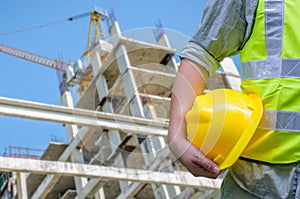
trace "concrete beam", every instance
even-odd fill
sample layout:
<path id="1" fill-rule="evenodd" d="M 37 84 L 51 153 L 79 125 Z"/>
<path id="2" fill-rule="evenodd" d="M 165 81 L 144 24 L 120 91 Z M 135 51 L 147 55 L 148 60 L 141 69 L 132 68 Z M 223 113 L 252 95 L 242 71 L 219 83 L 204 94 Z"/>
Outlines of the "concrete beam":
<path id="1" fill-rule="evenodd" d="M 78 176 L 92 178 L 103 178 L 113 180 L 120 180 L 141 182 L 145 183 L 168 184 L 173 185 L 186 186 L 198 188 L 215 189 L 219 189 L 221 184 L 221 179 L 215 179 L 215 180 L 199 177 L 193 177 L 190 173 L 186 172 L 181 172 L 171 173 L 152 171 L 111 167 L 92 165 L 51 161 L 28 159 L 5 157 L 0 157 L 0 170 L 4 171 L 27 172 L 39 174 L 48 174 L 64 176 Z"/>
<path id="2" fill-rule="evenodd" d="M 103 129 L 107 129 L 120 130 L 125 132 L 129 132 L 134 134 L 154 136 L 167 136 L 167 131 L 168 123 L 164 122 L 151 120 L 149 119 L 134 117 L 102 112 L 93 111 L 75 108 L 70 108 L 61 106 L 51 105 L 46 104 L 13 99 L 8 98 L 0 97 L 0 115 L 5 115 L 33 119 L 37 120 L 41 120 L 64 123 L 67 124 L 76 124 L 86 126 L 102 127 Z"/>

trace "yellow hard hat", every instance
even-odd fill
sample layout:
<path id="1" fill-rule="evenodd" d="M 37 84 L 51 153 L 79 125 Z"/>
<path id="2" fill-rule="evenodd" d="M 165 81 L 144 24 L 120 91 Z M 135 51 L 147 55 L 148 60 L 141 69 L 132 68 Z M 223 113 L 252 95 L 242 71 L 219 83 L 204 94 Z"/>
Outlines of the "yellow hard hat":
<path id="1" fill-rule="evenodd" d="M 192 109 L 188 111 L 185 117 L 187 125 L 187 133 L 191 143 L 203 152 L 206 156 L 217 164 L 221 170 L 231 166 L 239 157 L 248 144 L 258 125 L 262 116 L 263 110 L 261 101 L 259 96 L 255 94 L 246 94 L 236 91 L 228 89 L 216 89 L 205 94 L 197 96 L 194 102 Z"/>

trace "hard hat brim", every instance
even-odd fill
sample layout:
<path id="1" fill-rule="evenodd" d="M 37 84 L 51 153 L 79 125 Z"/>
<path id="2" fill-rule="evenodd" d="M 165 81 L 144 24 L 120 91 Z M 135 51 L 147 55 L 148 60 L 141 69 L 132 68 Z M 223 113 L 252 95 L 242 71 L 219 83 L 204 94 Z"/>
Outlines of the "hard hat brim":
<path id="1" fill-rule="evenodd" d="M 220 170 L 222 170 L 229 167 L 233 165 L 241 155 L 247 146 L 249 142 L 253 136 L 258 125 L 259 125 L 263 112 L 263 108 L 262 106 L 260 97 L 258 95 L 250 94 L 248 95 L 253 99 L 253 103 L 257 103 L 255 105 L 255 110 L 254 108 L 250 119 L 240 138 L 232 149 L 224 160 L 219 166 Z"/>

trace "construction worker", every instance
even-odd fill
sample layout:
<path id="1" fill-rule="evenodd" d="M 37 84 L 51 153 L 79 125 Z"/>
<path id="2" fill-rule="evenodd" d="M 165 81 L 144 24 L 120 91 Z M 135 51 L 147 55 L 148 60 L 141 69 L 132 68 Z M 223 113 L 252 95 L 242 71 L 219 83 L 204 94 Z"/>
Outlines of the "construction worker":
<path id="1" fill-rule="evenodd" d="M 201 95 L 206 85 L 207 76 L 212 76 L 219 66 L 219 62 L 226 57 L 240 53 L 242 88 L 244 93 L 255 93 L 259 95 L 262 101 L 264 112 L 259 125 L 249 143 L 239 159 L 231 166 L 222 183 L 221 198 L 247 198 L 300 198 L 300 103 L 299 99 L 300 89 L 298 82 L 300 82 L 300 36 L 299 32 L 300 22 L 300 1 L 294 0 L 278 0 L 274 1 L 264 0 L 210 0 L 206 5 L 201 23 L 193 37 L 181 52 L 181 64 L 173 88 L 168 139 L 170 150 L 193 175 L 214 178 L 218 177 L 221 172 L 217 164 L 208 158 L 196 147 L 191 144 L 187 138 L 185 115 L 191 109 L 195 97 Z M 233 129 L 239 121 L 232 121 Z"/>

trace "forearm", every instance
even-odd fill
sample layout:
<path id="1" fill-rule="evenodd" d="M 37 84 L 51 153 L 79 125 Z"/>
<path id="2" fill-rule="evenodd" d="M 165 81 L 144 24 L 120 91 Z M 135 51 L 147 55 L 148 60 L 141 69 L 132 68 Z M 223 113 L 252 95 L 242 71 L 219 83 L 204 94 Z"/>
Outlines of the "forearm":
<path id="1" fill-rule="evenodd" d="M 172 93 L 171 108 L 170 121 L 169 132 L 168 136 L 169 144 L 170 149 L 173 153 L 178 159 L 182 154 L 182 149 L 188 147 L 189 143 L 186 142 L 187 137 L 186 130 L 185 115 L 192 106 L 196 96 L 202 94 L 205 87 L 206 86 L 207 72 L 205 69 L 201 68 L 191 61 L 183 59 L 180 66 L 178 73 L 174 82 Z"/>
<path id="2" fill-rule="evenodd" d="M 188 60 L 183 59 L 174 83 L 172 93 L 171 107 L 170 122 L 168 137 L 169 147 L 172 152 L 189 171 L 195 176 L 202 176 L 210 178 L 216 178 L 219 174 L 219 169 L 217 165 L 211 160 L 205 157 L 205 155 L 198 149 L 190 143 L 187 139 L 185 116 L 188 110 L 190 110 L 193 104 L 194 100 L 196 96 L 202 94 L 204 89 L 206 85 L 207 74 L 206 70 L 198 66 L 194 63 Z"/>

